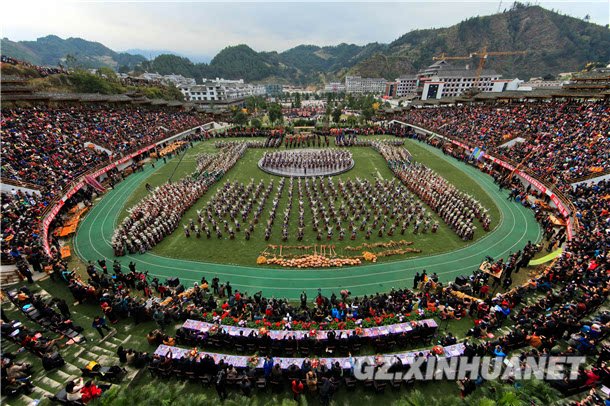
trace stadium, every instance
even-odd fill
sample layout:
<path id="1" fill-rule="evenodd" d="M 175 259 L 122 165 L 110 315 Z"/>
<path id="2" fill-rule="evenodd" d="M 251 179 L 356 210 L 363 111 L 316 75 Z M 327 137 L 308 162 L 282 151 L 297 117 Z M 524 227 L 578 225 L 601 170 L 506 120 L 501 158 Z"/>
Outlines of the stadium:
<path id="1" fill-rule="evenodd" d="M 457 97 L 417 98 L 391 105 L 381 96 L 327 93 L 300 108 L 301 95 L 254 96 L 222 107 L 152 97 L 150 86 L 160 86 L 169 95 L 174 87 L 131 78 L 114 81 L 126 91 L 119 93 L 45 91 L 45 83 L 76 80 L 84 71 L 41 66 L 3 54 L 1 79 L 2 123 L 2 402 L 11 405 L 88 404 L 363 404 L 379 400 L 393 405 L 450 404 L 503 405 L 604 405 L 610 388 L 610 329 L 608 255 L 610 204 L 608 154 L 610 150 L 610 72 L 606 66 L 576 73 L 559 89 L 493 92 L 470 89 Z M 421 80 L 420 96 L 425 93 L 430 81 Z"/>

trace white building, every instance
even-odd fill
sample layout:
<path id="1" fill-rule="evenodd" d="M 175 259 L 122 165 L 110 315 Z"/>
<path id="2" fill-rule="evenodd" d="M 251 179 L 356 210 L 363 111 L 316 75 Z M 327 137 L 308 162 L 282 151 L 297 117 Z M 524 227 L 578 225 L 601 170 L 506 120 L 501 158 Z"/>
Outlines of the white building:
<path id="1" fill-rule="evenodd" d="M 386 89 L 387 80 L 382 78 L 363 78 L 359 76 L 346 76 L 345 83 L 345 88 L 346 92 L 350 94 L 359 93 L 364 93 L 381 94 L 385 93 Z"/>
<path id="2" fill-rule="evenodd" d="M 145 72 L 139 77 L 150 81 L 161 81 L 163 80 L 163 76 L 157 73 L 153 73 Z"/>
<path id="3" fill-rule="evenodd" d="M 326 83 L 324 90 L 326 92 L 342 92 L 346 90 L 346 89 L 345 85 L 340 82 L 331 82 L 327 84 Z"/>
<path id="4" fill-rule="evenodd" d="M 163 81 L 167 82 L 172 83 L 177 86 L 182 85 L 195 85 L 197 81 L 193 78 L 187 78 L 181 75 L 171 74 L 173 75 L 166 75 L 163 77 Z"/>
<path id="5" fill-rule="evenodd" d="M 421 94 L 421 99 L 424 100 L 432 98 L 439 99 L 445 97 L 452 97 L 461 95 L 465 90 L 474 86 L 477 72 L 476 67 L 469 64 L 463 66 L 459 65 L 454 65 L 445 60 L 436 61 L 436 62 L 414 75 L 403 75 L 397 79 L 398 85 L 396 97 Z M 495 81 L 499 80 L 501 75 L 492 69 L 483 69 L 481 73 L 477 87 L 484 92 L 489 92 L 493 90 Z"/>
<path id="6" fill-rule="evenodd" d="M 559 89 L 563 86 L 564 82 L 562 81 L 549 80 L 545 80 L 541 78 L 532 78 L 527 82 L 523 83 L 522 87 L 529 87 L 533 89 L 543 88 L 552 89 Z"/>
<path id="7" fill-rule="evenodd" d="M 227 85 L 234 84 L 244 84 L 244 80 L 243 79 L 233 80 L 229 80 L 222 78 L 218 78 L 218 77 L 214 79 L 208 79 L 204 78 L 203 77 L 202 82 L 213 82 L 219 84 Z"/>
<path id="8" fill-rule="evenodd" d="M 498 92 L 518 90 L 520 86 L 525 82 L 517 78 L 518 79 L 506 79 L 494 80 L 492 86 L 492 92 Z"/>
<path id="9" fill-rule="evenodd" d="M 201 85 L 182 85 L 177 88 L 184 94 L 186 100 L 193 101 L 205 101 L 209 102 L 216 101 L 222 101 L 242 99 L 252 96 L 263 95 L 266 93 L 266 88 L 262 85 L 245 84 L 241 81 L 230 81 L 227 83 L 212 81 L 208 81 Z"/>

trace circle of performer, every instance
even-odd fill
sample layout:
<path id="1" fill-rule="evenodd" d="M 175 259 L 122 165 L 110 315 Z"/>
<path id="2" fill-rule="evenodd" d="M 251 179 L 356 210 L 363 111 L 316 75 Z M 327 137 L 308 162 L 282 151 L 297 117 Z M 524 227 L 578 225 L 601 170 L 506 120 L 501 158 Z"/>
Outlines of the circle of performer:
<path id="1" fill-rule="evenodd" d="M 352 168 L 354 164 L 352 154 L 349 150 L 341 149 L 305 149 L 303 150 L 288 150 L 269 152 L 265 152 L 259 163 L 260 168 L 269 173 L 285 176 L 294 176 L 303 177 L 324 176 L 342 173 Z"/>

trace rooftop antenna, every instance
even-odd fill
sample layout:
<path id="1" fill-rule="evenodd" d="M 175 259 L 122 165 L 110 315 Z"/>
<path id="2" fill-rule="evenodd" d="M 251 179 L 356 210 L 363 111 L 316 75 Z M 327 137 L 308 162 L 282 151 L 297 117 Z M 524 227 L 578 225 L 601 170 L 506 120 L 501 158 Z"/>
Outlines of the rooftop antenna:
<path id="1" fill-rule="evenodd" d="M 497 14 L 499 14 L 501 9 L 502 1 L 503 0 L 500 0 L 499 6 L 498 7 Z"/>

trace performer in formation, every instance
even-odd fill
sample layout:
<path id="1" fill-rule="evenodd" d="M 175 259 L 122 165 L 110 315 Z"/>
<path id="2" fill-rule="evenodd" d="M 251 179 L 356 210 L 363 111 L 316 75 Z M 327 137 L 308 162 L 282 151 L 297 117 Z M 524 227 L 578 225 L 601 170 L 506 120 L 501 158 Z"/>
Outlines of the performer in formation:
<path id="1" fill-rule="evenodd" d="M 247 147 L 243 145 L 227 148 L 214 155 L 201 155 L 197 158 L 198 166 L 196 172 L 176 183 L 168 183 L 154 189 L 152 193 L 130 210 L 130 215 L 124 219 L 120 227 L 116 229 L 112 238 L 112 244 L 116 257 L 137 252 L 143 253 L 150 249 L 177 228 L 183 214 L 225 173 L 230 169 L 245 152 Z M 200 234 L 192 221 L 190 225 L 185 225 L 185 235 L 190 238 L 191 233 Z"/>
<path id="2" fill-rule="evenodd" d="M 326 170 L 331 171 L 337 171 L 349 168 L 353 164 L 352 154 L 346 150 L 322 149 L 320 150 L 312 150 L 267 152 L 264 155 L 261 162 L 262 167 L 268 169 L 276 169 L 291 170 L 300 173 L 307 174 L 308 169 L 312 174 L 312 171 Z"/>
<path id="3" fill-rule="evenodd" d="M 335 182 L 331 177 L 325 178 L 320 177 L 312 179 L 290 178 L 286 186 L 286 178 L 282 178 L 276 189 L 273 179 L 267 187 L 262 180 L 256 185 L 252 179 L 248 185 L 226 182 L 198 215 L 198 225 L 185 226 L 185 233 L 188 237 L 190 232 L 200 227 L 209 239 L 213 233 L 219 238 L 228 235 L 230 239 L 243 230 L 245 240 L 256 234 L 255 230 L 262 222 L 264 229 L 260 236 L 269 241 L 273 233 L 276 221 L 281 224 L 281 240 L 285 242 L 296 237 L 296 241 L 302 241 L 308 228 L 318 241 L 348 238 L 355 240 L 360 232 L 368 240 L 373 235 L 380 237 L 398 234 L 404 235 L 411 226 L 413 234 L 436 232 L 440 223 L 434 220 L 430 211 L 398 180 L 377 180 L 373 183 L 360 179 Z M 296 186 L 298 223 L 296 235 L 291 237 L 290 228 L 295 191 Z M 288 199 L 283 211 L 278 210 L 284 189 L 288 189 Z M 266 211 L 268 215 L 266 220 L 261 219 Z"/>
<path id="4" fill-rule="evenodd" d="M 396 176 L 414 193 L 430 207 L 465 241 L 473 239 L 476 228 L 473 219 L 478 218 L 487 232 L 491 222 L 491 218 L 486 209 L 470 195 L 460 191 L 446 180 L 422 164 L 409 164 L 410 160 L 401 149 L 381 144 L 377 146 Z M 435 233 L 438 227 L 436 223 L 433 227 Z"/>

